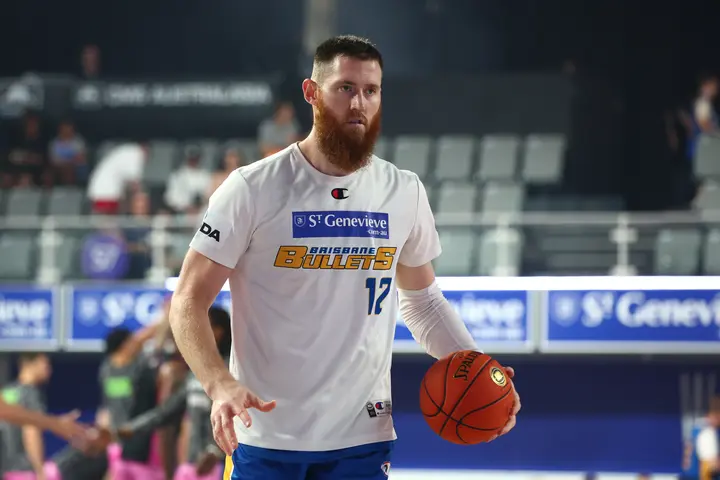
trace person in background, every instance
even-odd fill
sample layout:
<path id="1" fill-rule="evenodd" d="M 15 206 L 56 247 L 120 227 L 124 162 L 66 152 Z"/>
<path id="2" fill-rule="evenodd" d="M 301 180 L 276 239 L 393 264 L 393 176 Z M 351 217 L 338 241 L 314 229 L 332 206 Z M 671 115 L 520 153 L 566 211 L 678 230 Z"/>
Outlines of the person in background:
<path id="1" fill-rule="evenodd" d="M 698 461 L 699 469 L 699 480 L 716 480 L 720 479 L 720 396 L 716 396 L 711 401 L 709 411 L 707 417 L 707 424 L 698 433 L 695 443 L 695 449 Z"/>
<path id="2" fill-rule="evenodd" d="M 149 224 L 123 229 L 122 234 L 125 240 L 129 254 L 128 270 L 125 278 L 135 280 L 144 279 L 152 261 L 151 251 L 152 247 L 149 242 L 149 238 L 151 231 Z M 150 217 L 150 199 L 148 194 L 140 189 L 131 194 L 129 204 L 129 214 L 135 219 L 139 221 L 147 221 Z"/>
<path id="3" fill-rule="evenodd" d="M 224 454 L 214 442 L 210 417 L 211 401 L 194 375 L 188 371 L 183 385 L 164 402 L 154 409 L 134 419 L 119 429 L 118 435 L 128 438 L 143 432 L 148 432 L 165 425 L 171 424 L 184 416 L 180 445 L 182 449 L 182 463 L 174 475 L 174 480 L 218 480 L 221 472 L 220 460 L 224 458 Z M 215 341 L 221 356 L 229 361 L 232 340 L 230 328 L 230 317 L 227 311 L 213 305 L 208 312 Z"/>
<path id="4" fill-rule="evenodd" d="M 0 397 L 0 422 L 21 426 L 27 425 L 36 427 L 42 430 L 51 432 L 55 435 L 70 442 L 83 443 L 87 434 L 87 427 L 77 422 L 79 416 L 79 412 L 75 411 L 59 416 L 49 415 L 14 404 L 10 404 Z"/>
<path id="5" fill-rule="evenodd" d="M 33 113 L 27 113 L 22 120 L 21 126 L 12 137 L 10 143 L 10 150 L 7 160 L 7 164 L 2 169 L 2 188 L 25 187 L 50 183 L 46 154 L 47 146 L 47 140 L 44 134 L 39 116 Z"/>
<path id="6" fill-rule="evenodd" d="M 278 105 L 273 117 L 265 120 L 260 124 L 258 134 L 258 142 L 262 156 L 265 157 L 272 155 L 282 150 L 291 144 L 301 139 L 300 134 L 300 127 L 295 117 L 295 113 L 293 105 L 289 102 L 283 102 Z"/>
<path id="7" fill-rule="evenodd" d="M 95 45 L 86 45 L 83 49 L 81 55 L 81 75 L 84 80 L 96 80 L 100 74 L 100 49 Z"/>
<path id="8" fill-rule="evenodd" d="M 213 173 L 209 188 L 206 193 L 205 198 L 206 203 L 214 192 L 231 173 L 244 164 L 242 157 L 239 150 L 231 148 L 226 151 L 222 161 L 217 170 Z"/>
<path id="9" fill-rule="evenodd" d="M 200 167 L 201 155 L 197 149 L 193 148 L 188 151 L 185 164 L 171 174 L 168 181 L 164 198 L 166 206 L 174 213 L 179 214 L 188 214 L 197 213 L 200 202 L 204 199 L 205 194 L 211 182 L 211 173 Z"/>
<path id="10" fill-rule="evenodd" d="M 86 148 L 84 140 L 77 134 L 73 123 L 67 120 L 60 123 L 58 130 L 58 136 L 50 143 L 49 150 L 50 163 L 54 172 L 55 184 L 74 185 L 79 180 L 84 180 L 87 168 L 86 161 Z"/>
<path id="11" fill-rule="evenodd" d="M 720 134 L 720 126 L 717 113 L 713 104 L 718 94 L 718 79 L 714 76 L 706 76 L 701 78 L 698 95 L 693 103 L 690 118 L 691 122 L 687 145 L 687 157 L 693 163 L 699 137 L 703 134 L 710 134 L 715 135 Z"/>
<path id="12" fill-rule="evenodd" d="M 87 194 L 92 203 L 92 213 L 99 214 L 114 215 L 118 213 L 127 188 L 138 190 L 148 156 L 149 149 L 146 143 L 127 143 L 113 148 L 101 159 L 93 170 L 90 176 Z"/>
<path id="13" fill-rule="evenodd" d="M 156 407 L 157 390 L 156 385 L 156 370 L 152 368 L 143 352 L 144 346 L 156 333 L 157 324 L 132 333 L 124 328 L 113 329 L 106 337 L 106 357 L 100 368 L 99 379 L 102 390 L 102 407 L 98 414 L 97 425 L 111 430 L 116 429 L 131 419 Z M 157 444 L 152 434 L 134 436 L 131 440 L 124 440 L 108 447 L 109 471 L 113 480 L 162 480 L 164 476 L 159 461 Z"/>
<path id="14" fill-rule="evenodd" d="M 3 480 L 49 480 L 48 476 L 55 478 L 52 474 L 53 465 L 45 465 L 45 447 L 41 428 L 31 425 L 20 426 L 3 423 L 0 428 L 3 438 L 2 445 L 2 464 L 4 468 Z M 44 413 L 46 406 L 41 388 L 50 378 L 52 370 L 49 358 L 45 353 L 26 353 L 19 356 L 19 372 L 17 381 L 9 385 L 2 390 L 2 396 L 5 402 L 9 404 Z"/>

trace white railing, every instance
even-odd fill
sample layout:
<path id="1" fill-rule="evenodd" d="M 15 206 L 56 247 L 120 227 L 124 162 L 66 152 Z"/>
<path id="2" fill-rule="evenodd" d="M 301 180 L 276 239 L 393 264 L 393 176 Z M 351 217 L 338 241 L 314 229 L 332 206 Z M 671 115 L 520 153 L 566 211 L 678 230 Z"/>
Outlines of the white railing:
<path id="1" fill-rule="evenodd" d="M 438 230 L 448 227 L 472 227 L 493 229 L 498 246 L 496 274 L 500 276 L 514 275 L 510 259 L 510 243 L 517 238 L 515 229 L 525 227 L 553 227 L 568 226 L 607 227 L 608 239 L 616 245 L 617 261 L 610 274 L 619 276 L 636 274 L 635 267 L 631 264 L 630 255 L 632 247 L 638 240 L 639 229 L 650 227 L 657 230 L 670 226 L 676 228 L 706 226 L 720 227 L 720 211 L 704 211 L 700 212 L 664 212 L 660 213 L 540 212 L 453 214 L 445 213 L 437 214 L 435 218 Z M 140 217 L 120 216 L 89 216 L 64 216 L 42 217 L 22 216 L 0 217 L 0 232 L 37 230 L 40 252 L 39 258 L 38 281 L 44 284 L 56 284 L 60 277 L 58 269 L 56 248 L 62 241 L 64 230 L 112 230 L 128 228 L 148 228 L 151 232 L 150 236 L 152 265 L 148 273 L 148 280 L 161 283 L 168 277 L 167 260 L 167 250 L 172 234 L 180 229 L 189 234 L 200 225 L 201 215 Z"/>

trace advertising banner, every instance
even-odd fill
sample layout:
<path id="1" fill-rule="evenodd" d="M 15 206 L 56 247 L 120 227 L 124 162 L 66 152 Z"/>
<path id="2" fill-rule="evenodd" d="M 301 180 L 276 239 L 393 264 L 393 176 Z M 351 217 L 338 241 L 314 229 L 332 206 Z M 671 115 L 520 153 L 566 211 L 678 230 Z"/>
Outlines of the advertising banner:
<path id="1" fill-rule="evenodd" d="M 60 320 L 58 308 L 59 297 L 54 289 L 38 288 L 31 286 L 2 286 L 0 290 L 0 348 L 6 351 L 53 350 L 57 348 L 60 334 Z"/>

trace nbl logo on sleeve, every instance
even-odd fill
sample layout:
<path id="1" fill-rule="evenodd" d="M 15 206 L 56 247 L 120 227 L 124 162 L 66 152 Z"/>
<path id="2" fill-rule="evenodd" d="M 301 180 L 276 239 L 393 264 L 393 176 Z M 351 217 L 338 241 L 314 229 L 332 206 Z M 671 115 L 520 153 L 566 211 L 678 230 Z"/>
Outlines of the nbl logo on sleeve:
<path id="1" fill-rule="evenodd" d="M 304 211 L 302 212 L 292 212 L 292 218 L 293 238 L 376 238 L 389 239 L 389 214 L 380 212 L 346 211 Z"/>

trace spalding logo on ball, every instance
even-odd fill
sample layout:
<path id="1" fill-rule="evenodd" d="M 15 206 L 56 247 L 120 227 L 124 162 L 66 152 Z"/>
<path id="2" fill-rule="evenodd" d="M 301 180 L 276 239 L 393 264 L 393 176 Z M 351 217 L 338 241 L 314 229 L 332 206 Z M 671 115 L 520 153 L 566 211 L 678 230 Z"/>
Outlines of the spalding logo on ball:
<path id="1" fill-rule="evenodd" d="M 505 386 L 507 382 L 507 378 L 502 370 L 494 366 L 491 370 L 491 377 L 494 382 L 499 386 L 501 387 Z"/>

